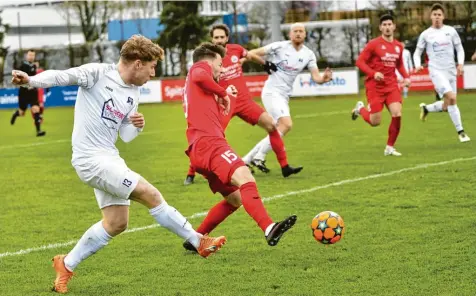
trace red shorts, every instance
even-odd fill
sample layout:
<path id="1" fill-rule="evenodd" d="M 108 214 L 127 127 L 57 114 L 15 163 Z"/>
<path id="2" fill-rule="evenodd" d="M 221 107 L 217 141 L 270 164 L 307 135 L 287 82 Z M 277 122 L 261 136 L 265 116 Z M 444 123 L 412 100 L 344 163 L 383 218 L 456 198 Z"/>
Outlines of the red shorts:
<path id="1" fill-rule="evenodd" d="M 227 196 L 240 188 L 230 184 L 232 176 L 236 169 L 245 165 L 241 158 L 235 153 L 224 138 L 212 137 L 204 137 L 199 139 L 191 146 L 187 152 L 190 159 L 191 165 L 196 171 L 204 176 L 208 180 L 210 188 L 213 193 L 220 192 L 223 196 Z"/>
<path id="2" fill-rule="evenodd" d="M 380 112 L 383 110 L 384 105 L 387 106 L 393 103 L 397 102 L 402 103 L 401 91 L 397 88 L 388 92 L 384 92 L 376 90 L 373 88 L 367 88 L 366 91 L 368 106 L 369 112 L 372 114 Z"/>
<path id="3" fill-rule="evenodd" d="M 257 124 L 262 113 L 266 112 L 263 108 L 254 101 L 253 101 L 249 95 L 247 95 L 242 97 L 238 97 L 236 101 L 236 105 L 232 114 L 239 117 L 246 122 L 252 125 L 256 125 Z"/>

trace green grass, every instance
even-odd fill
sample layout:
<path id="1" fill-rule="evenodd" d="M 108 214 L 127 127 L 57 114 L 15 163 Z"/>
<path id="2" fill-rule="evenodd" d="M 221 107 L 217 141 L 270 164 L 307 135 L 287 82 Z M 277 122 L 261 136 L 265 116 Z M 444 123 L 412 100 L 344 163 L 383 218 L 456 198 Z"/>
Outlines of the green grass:
<path id="1" fill-rule="evenodd" d="M 433 94 L 413 94 L 404 104 L 403 127 L 396 147 L 405 155 L 400 158 L 383 156 L 389 119 L 386 113 L 381 127 L 371 128 L 361 120 L 351 122 L 349 112 L 357 98 L 330 98 L 293 100 L 290 107 L 295 121 L 293 129 L 285 139 L 290 163 L 305 165 L 304 172 L 288 179 L 282 179 L 273 153 L 267 157 L 271 173 L 255 175 L 263 198 L 351 179 L 460 158 L 473 159 L 407 170 L 397 174 L 347 183 L 271 200 L 265 204 L 273 218 L 280 219 L 291 213 L 299 215 L 298 223 L 275 248 L 268 247 L 259 229 L 242 208 L 218 227 L 214 234 L 225 234 L 230 242 L 218 253 L 207 260 L 184 252 L 181 240 L 160 227 L 121 235 L 108 246 L 79 266 L 70 285 L 70 295 L 455 295 L 474 295 L 476 291 L 476 190 L 476 148 L 476 93 L 459 95 L 459 104 L 466 129 L 474 142 L 460 144 L 448 114 L 430 114 L 428 122 L 419 123 L 417 106 L 422 101 L 432 102 Z M 2 126 L 0 130 L 0 254 L 78 239 L 88 227 L 101 218 L 92 189 L 81 183 L 70 164 L 71 154 L 70 140 L 73 118 L 73 108 L 56 108 L 45 111 L 47 137 L 34 138 L 34 127 L 30 117 L 20 118 L 12 128 L 8 123 L 11 111 L 0 111 Z M 141 105 L 147 121 L 146 132 L 130 144 L 119 143 L 118 147 L 129 166 L 158 187 L 168 201 L 186 216 L 205 211 L 221 199 L 211 194 L 205 181 L 199 177 L 195 185 L 188 187 L 182 185 L 187 169 L 185 126 L 181 104 Z M 0 295 L 48 295 L 54 276 L 50 260 L 55 254 L 68 252 L 72 245 L 0 258 Z M 309 225 L 312 218 L 322 210 L 332 210 L 342 215 L 347 227 L 344 239 L 333 246 L 320 245 L 313 239 Z M 243 156 L 265 133 L 234 119 L 227 133 L 229 143 Z M 144 207 L 132 204 L 129 228 L 151 225 L 154 221 Z M 201 217 L 191 221 L 195 227 L 202 221 Z"/>

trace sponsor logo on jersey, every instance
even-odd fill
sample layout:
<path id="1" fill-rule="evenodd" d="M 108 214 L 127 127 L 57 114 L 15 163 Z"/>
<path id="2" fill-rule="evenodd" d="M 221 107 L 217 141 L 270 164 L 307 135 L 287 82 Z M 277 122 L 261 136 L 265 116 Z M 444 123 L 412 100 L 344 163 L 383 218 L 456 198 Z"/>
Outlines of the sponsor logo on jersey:
<path id="1" fill-rule="evenodd" d="M 102 117 L 103 121 L 108 128 L 115 128 L 118 123 L 124 119 L 125 115 L 117 108 L 116 107 L 112 98 L 111 98 L 104 103 L 102 110 L 101 119 Z"/>

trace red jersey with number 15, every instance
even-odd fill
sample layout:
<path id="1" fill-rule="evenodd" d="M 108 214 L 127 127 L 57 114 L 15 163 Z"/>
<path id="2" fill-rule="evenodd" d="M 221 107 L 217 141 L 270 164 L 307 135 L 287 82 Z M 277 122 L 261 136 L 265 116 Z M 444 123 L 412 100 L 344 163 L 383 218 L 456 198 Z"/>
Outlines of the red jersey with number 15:
<path id="1" fill-rule="evenodd" d="M 244 79 L 243 75 L 242 64 L 240 63 L 240 59 L 246 57 L 248 52 L 241 46 L 237 44 L 226 44 L 226 54 L 222 61 L 223 65 L 224 71 L 220 76 L 219 83 L 222 87 L 226 88 L 230 85 L 234 85 L 238 89 L 238 94 L 237 99 L 249 97 L 249 92 Z"/>
<path id="2" fill-rule="evenodd" d="M 359 56 L 356 64 L 367 76 L 365 84 L 367 88 L 373 88 L 380 92 L 389 92 L 398 88 L 397 77 L 395 72 L 395 68 L 405 78 L 410 78 L 404 67 L 402 56 L 403 51 L 403 47 L 401 43 L 395 39 L 391 42 L 387 41 L 381 36 L 371 40 L 366 46 Z M 380 81 L 375 80 L 374 76 L 378 71 L 384 75 L 384 79 Z"/>
<path id="3" fill-rule="evenodd" d="M 186 79 L 183 96 L 183 105 L 188 127 L 186 133 L 189 146 L 193 144 L 199 138 L 207 136 L 224 138 L 224 129 L 222 125 L 222 119 L 221 110 L 214 96 L 223 97 L 227 95 L 226 90 L 216 83 L 213 77 L 211 66 L 205 61 L 201 61 L 195 63 L 190 69 Z"/>

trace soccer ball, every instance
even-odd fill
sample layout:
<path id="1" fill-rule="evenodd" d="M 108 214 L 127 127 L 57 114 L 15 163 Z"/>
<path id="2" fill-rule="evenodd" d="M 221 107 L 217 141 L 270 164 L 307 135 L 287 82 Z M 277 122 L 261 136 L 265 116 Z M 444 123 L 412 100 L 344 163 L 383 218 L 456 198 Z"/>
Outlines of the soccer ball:
<path id="1" fill-rule="evenodd" d="M 312 221 L 311 226 L 314 238 L 319 242 L 323 244 L 333 244 L 339 241 L 343 237 L 345 228 L 344 222 L 342 218 L 336 213 L 331 211 L 324 211 L 315 216 Z"/>

